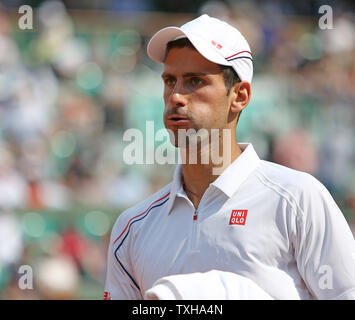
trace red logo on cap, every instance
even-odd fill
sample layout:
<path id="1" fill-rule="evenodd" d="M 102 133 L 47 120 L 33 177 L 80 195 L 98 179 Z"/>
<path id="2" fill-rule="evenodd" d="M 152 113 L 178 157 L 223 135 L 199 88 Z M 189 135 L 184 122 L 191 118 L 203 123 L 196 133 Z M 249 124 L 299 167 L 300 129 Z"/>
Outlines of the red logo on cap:
<path id="1" fill-rule="evenodd" d="M 247 215 L 248 210 L 232 210 L 231 216 L 230 218 L 229 225 L 245 225 L 246 221 Z"/>
<path id="2" fill-rule="evenodd" d="M 216 41 L 212 40 L 211 42 L 213 46 L 214 46 L 218 49 L 221 49 L 222 47 L 222 45 L 218 44 Z"/>

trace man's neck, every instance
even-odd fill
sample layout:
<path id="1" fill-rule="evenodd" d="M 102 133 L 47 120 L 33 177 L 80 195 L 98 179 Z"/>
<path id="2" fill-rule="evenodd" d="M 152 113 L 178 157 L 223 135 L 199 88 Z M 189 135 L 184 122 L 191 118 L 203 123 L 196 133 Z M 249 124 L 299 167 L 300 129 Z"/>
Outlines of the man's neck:
<path id="1" fill-rule="evenodd" d="M 237 159 L 242 152 L 236 141 L 231 144 L 231 149 L 229 153 L 225 153 L 229 155 L 221 158 L 223 161 L 219 164 L 214 164 L 210 156 L 208 163 L 201 162 L 201 158 L 200 154 L 197 158 L 198 159 L 197 164 L 193 164 L 189 163 L 189 155 L 186 151 L 186 163 L 183 163 L 182 168 L 182 177 L 185 191 L 189 198 L 197 209 L 203 194 L 210 184 L 215 181 L 222 172 L 236 159 Z M 223 156 L 224 154 L 222 151 L 221 153 Z"/>

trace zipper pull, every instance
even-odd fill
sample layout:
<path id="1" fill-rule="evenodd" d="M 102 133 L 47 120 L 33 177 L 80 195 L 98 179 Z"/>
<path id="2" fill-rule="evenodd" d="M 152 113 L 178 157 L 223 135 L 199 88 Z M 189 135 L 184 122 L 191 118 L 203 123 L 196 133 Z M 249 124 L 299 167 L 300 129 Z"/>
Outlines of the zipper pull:
<path id="1" fill-rule="evenodd" d="M 193 220 L 196 221 L 197 219 L 198 214 L 198 210 L 196 209 L 193 216 Z"/>

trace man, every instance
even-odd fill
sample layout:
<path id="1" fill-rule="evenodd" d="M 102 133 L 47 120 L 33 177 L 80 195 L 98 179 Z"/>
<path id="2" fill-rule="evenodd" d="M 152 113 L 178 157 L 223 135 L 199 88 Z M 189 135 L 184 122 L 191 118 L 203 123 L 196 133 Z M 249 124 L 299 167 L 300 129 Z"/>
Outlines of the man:
<path id="1" fill-rule="evenodd" d="M 248 104 L 251 96 L 252 54 L 247 42 L 237 29 L 220 20 L 204 15 L 178 28 L 172 27 L 163 29 L 153 36 L 148 46 L 148 55 L 153 59 L 164 64 L 164 124 L 171 133 L 171 140 L 187 160 L 194 154 L 196 162 L 187 161 L 177 166 L 172 182 L 149 198 L 122 213 L 113 227 L 109 249 L 105 297 L 115 299 L 142 299 L 145 293 L 157 280 L 169 275 L 186 274 L 216 270 L 237 274 L 250 279 L 275 299 L 355 299 L 355 240 L 341 212 L 328 192 L 321 183 L 310 175 L 259 159 L 251 144 L 238 144 L 235 132 L 240 113 Z M 189 135 L 178 135 L 185 130 L 192 131 L 206 130 L 208 137 L 200 136 L 194 150 L 190 148 Z M 219 149 L 213 148 L 206 140 L 212 141 L 212 132 L 214 128 L 218 130 Z M 222 164 L 212 160 L 215 152 L 225 160 Z M 223 132 L 231 133 L 229 143 L 225 144 L 226 137 Z M 220 169 L 219 175 L 215 170 Z"/>

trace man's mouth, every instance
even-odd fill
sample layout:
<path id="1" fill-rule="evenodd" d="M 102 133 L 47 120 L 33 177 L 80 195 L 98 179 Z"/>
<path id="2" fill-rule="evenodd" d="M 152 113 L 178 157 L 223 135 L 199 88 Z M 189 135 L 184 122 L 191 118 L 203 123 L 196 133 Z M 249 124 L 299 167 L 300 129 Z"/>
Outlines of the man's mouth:
<path id="1" fill-rule="evenodd" d="M 181 115 L 177 114 L 173 114 L 169 116 L 168 115 L 166 123 L 167 125 L 168 126 L 183 127 L 188 125 L 190 121 L 189 120 L 186 116 Z"/>
<path id="2" fill-rule="evenodd" d="M 187 120 L 187 117 L 182 115 L 176 114 L 171 114 L 173 115 L 168 116 L 168 118 L 166 119 L 175 121 L 182 120 Z"/>

